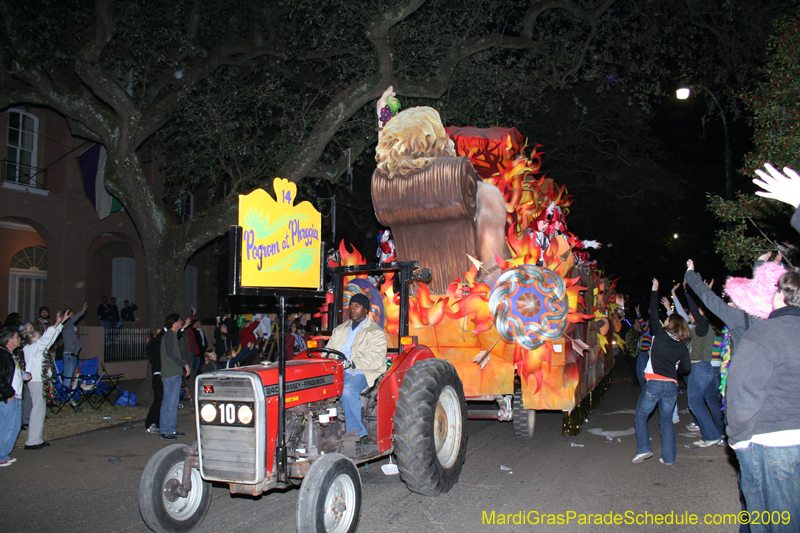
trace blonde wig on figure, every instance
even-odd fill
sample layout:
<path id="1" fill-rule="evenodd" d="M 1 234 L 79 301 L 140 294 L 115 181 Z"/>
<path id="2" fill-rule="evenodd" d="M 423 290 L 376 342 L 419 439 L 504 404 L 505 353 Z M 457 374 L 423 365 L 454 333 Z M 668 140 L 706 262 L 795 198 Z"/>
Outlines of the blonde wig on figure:
<path id="1" fill-rule="evenodd" d="M 403 177 L 412 171 L 424 168 L 439 158 L 456 156 L 455 145 L 447 134 L 437 111 L 430 107 L 412 107 L 400 113 L 389 121 L 382 131 L 376 150 L 377 170 L 390 178 L 398 175 Z"/>

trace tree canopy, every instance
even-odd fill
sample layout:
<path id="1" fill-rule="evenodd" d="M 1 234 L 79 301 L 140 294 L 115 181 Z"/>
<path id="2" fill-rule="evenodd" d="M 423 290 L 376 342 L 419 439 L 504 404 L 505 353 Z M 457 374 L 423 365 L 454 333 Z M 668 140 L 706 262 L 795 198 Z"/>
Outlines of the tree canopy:
<path id="1" fill-rule="evenodd" d="M 447 123 L 478 126 L 530 124 L 569 103 L 575 113 L 587 115 L 605 101 L 646 112 L 679 76 L 737 91 L 763 47 L 763 27 L 785 2 L 771 1 L 752 7 L 746 3 L 656 0 L 464 0 L 456 4 L 443 0 L 374 0 L 366 3 L 325 0 L 278 0 L 244 3 L 224 1 L 33 0 L 28 2 L 0 2 L 0 108 L 19 103 L 47 106 L 66 116 L 75 135 L 102 143 L 108 150 L 111 167 L 105 187 L 122 202 L 140 232 L 147 261 L 150 307 L 154 322 L 186 299 L 179 276 L 191 254 L 235 221 L 236 193 L 268 185 L 275 175 L 303 184 L 307 195 L 316 193 L 321 182 L 335 186 L 349 166 L 368 154 L 376 139 L 373 101 L 391 84 L 407 106 L 422 104 L 437 106 Z M 617 132 L 609 121 L 605 133 L 587 128 L 580 141 L 611 154 L 632 177 L 648 165 L 640 156 L 632 166 L 625 153 L 637 127 Z M 169 153 L 167 205 L 147 184 L 141 158 Z M 181 225 L 172 214 L 186 194 L 202 187 L 211 191 L 209 207 Z M 620 172 L 588 173 L 586 158 L 577 165 L 586 184 L 605 182 L 615 195 L 624 186 L 610 178 Z M 371 212 L 366 190 L 353 190 L 352 202 L 362 201 Z"/>

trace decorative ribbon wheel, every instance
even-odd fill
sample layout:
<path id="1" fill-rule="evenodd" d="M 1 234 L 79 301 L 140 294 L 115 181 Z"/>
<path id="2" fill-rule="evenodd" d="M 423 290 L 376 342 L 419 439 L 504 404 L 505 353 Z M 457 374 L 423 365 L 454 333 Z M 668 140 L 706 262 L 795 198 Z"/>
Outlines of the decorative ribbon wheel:
<path id="1" fill-rule="evenodd" d="M 529 350 L 535 349 L 546 341 L 559 339 L 565 328 L 569 304 L 565 284 L 562 278 L 549 269 L 528 265 L 522 265 L 502 274 L 496 283 L 490 297 L 489 306 L 494 317 L 497 331 L 507 341 L 516 343 Z"/>

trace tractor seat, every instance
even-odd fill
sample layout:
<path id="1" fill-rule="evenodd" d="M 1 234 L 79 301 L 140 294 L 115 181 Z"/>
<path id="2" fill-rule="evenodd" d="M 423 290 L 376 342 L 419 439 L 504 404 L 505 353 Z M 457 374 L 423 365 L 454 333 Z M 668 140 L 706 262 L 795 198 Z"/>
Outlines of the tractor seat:
<path id="1" fill-rule="evenodd" d="M 369 396 L 377 389 L 385 374 L 385 372 L 377 378 L 372 385 L 367 387 L 360 392 L 360 396 Z"/>

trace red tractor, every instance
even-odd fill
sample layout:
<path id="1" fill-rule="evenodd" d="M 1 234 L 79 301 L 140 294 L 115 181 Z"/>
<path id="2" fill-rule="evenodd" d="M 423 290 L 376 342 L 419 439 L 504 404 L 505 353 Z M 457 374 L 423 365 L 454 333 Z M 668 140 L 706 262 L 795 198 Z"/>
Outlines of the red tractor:
<path id="1" fill-rule="evenodd" d="M 210 506 L 212 481 L 228 483 L 231 493 L 258 496 L 269 490 L 300 486 L 297 509 L 297 532 L 351 532 L 357 529 L 361 508 L 361 480 L 356 466 L 394 453 L 401 478 L 411 491 L 432 497 L 448 491 L 458 480 L 465 455 L 466 435 L 464 429 L 467 411 L 462 384 L 455 368 L 448 361 L 437 359 L 426 346 L 415 345 L 407 335 L 409 284 L 429 276 L 427 269 L 415 275 L 418 262 L 328 268 L 335 290 L 331 330 L 342 316 L 343 278 L 347 275 L 393 271 L 400 274 L 400 348 L 387 354 L 387 370 L 370 388 L 362 392 L 362 419 L 375 445 L 362 445 L 346 434 L 340 397 L 343 389 L 343 363 L 327 356 L 340 353 L 324 348 L 310 348 L 288 363 L 282 354 L 278 362 L 203 374 L 197 378 L 194 395 L 197 439 L 192 446 L 172 445 L 161 450 L 149 460 L 141 479 L 139 495 L 140 512 L 147 526 L 157 532 L 190 531 L 202 522 Z M 284 294 L 278 296 L 283 309 Z"/>

